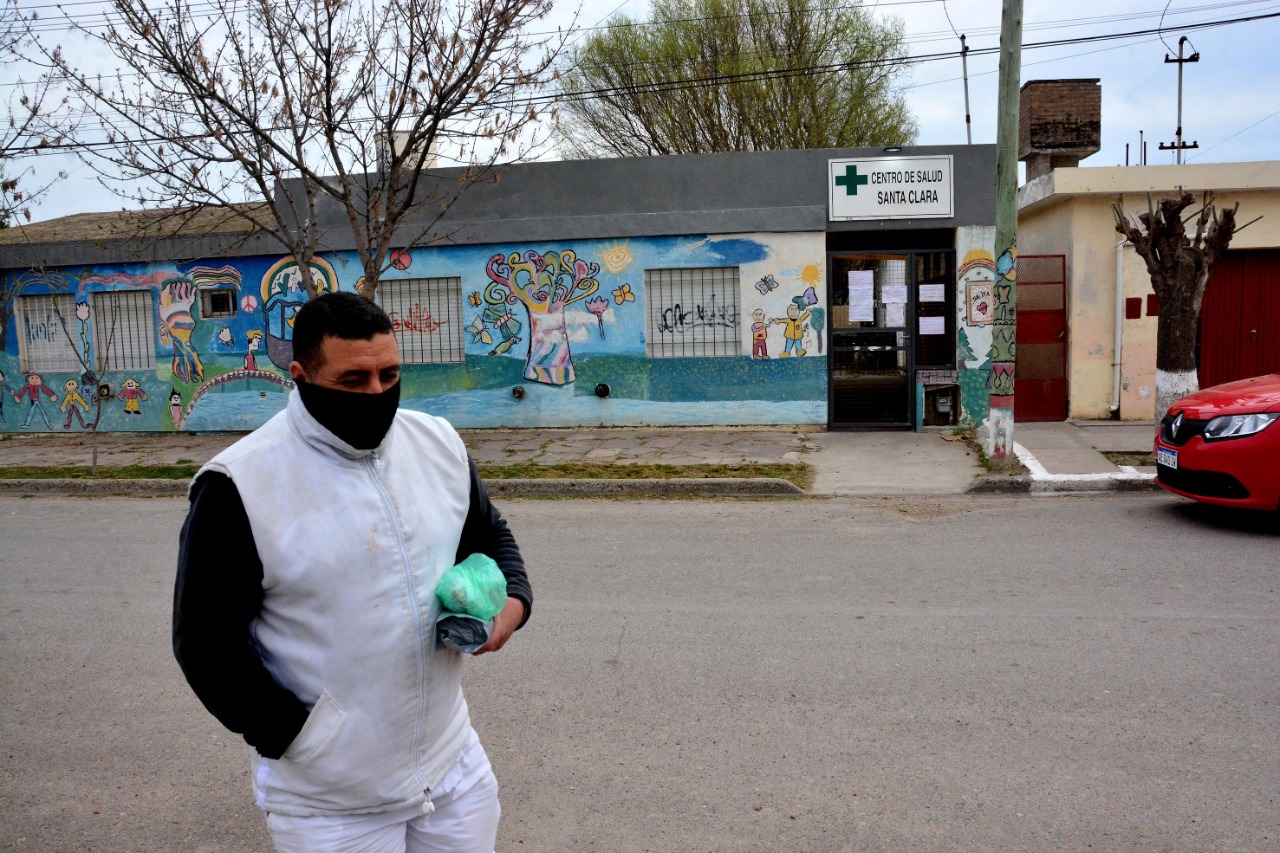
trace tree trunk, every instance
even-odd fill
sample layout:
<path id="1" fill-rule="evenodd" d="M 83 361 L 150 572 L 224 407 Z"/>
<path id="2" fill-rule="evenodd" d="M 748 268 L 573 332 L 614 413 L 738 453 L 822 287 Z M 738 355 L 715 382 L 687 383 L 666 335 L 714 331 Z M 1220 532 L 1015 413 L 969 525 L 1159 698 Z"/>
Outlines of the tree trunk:
<path id="1" fill-rule="evenodd" d="M 528 316 L 530 327 L 530 341 L 524 375 L 526 379 L 552 385 L 562 385 L 575 381 L 576 375 L 571 356 L 563 306 L 553 304 L 546 312 L 529 309 Z"/>
<path id="2" fill-rule="evenodd" d="M 1182 266 L 1174 280 L 1166 282 L 1157 292 L 1159 311 L 1157 331 L 1155 420 L 1160 420 L 1176 400 L 1199 390 L 1196 356 L 1201 298 L 1206 280 L 1196 269 Z"/>

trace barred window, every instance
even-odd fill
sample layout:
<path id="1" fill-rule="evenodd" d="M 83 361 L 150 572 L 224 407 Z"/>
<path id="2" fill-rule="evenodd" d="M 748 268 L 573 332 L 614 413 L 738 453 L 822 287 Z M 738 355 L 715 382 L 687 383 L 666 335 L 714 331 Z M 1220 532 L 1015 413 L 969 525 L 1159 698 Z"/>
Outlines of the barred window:
<path id="1" fill-rule="evenodd" d="M 95 358 L 104 371 L 150 370 L 155 364 L 155 353 L 152 290 L 141 290 L 95 293 L 91 295 L 92 319 Z"/>
<path id="2" fill-rule="evenodd" d="M 17 296 L 14 301 L 16 329 L 18 335 L 21 370 L 30 373 L 80 373 L 83 369 L 73 342 L 77 337 L 79 327 L 74 296 L 69 294 Z"/>
<path id="3" fill-rule="evenodd" d="M 237 312 L 236 299 L 237 291 L 229 288 L 210 288 L 200 290 L 201 310 L 201 319 L 235 318 Z"/>
<path id="4" fill-rule="evenodd" d="M 718 267 L 717 268 L 645 269 L 646 305 L 646 353 L 650 358 L 732 356 L 742 355 L 738 317 L 739 267 Z"/>
<path id="5" fill-rule="evenodd" d="M 464 361 L 463 325 L 461 321 L 461 279 L 457 277 L 383 281 L 377 287 L 377 301 L 390 317 L 399 347 L 402 364 L 456 363 Z"/>

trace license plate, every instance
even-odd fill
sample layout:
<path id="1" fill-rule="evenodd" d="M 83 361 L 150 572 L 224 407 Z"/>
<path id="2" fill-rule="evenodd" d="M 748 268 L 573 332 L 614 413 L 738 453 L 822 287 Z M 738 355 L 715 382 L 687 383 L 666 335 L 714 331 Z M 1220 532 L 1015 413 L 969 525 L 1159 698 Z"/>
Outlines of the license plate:
<path id="1" fill-rule="evenodd" d="M 1161 447 L 1157 447 L 1157 463 L 1173 469 L 1178 469 L 1178 451 Z"/>

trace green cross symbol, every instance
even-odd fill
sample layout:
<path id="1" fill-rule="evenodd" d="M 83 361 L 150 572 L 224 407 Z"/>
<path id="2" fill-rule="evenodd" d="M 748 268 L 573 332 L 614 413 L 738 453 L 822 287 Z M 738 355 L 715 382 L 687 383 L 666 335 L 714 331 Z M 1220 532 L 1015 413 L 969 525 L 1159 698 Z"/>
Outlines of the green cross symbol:
<path id="1" fill-rule="evenodd" d="M 847 165 L 844 175 L 838 175 L 835 179 L 836 186 L 844 186 L 846 191 L 846 195 L 857 195 L 858 187 L 864 185 L 868 184 L 869 180 L 868 176 L 858 174 L 858 170 L 856 165 Z"/>

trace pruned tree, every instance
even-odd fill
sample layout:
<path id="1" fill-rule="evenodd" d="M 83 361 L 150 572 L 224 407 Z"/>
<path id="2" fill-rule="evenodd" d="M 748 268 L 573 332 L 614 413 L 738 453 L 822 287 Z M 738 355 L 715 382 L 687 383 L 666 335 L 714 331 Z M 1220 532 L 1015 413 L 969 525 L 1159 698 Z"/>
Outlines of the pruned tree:
<path id="1" fill-rule="evenodd" d="M 1145 263 L 1159 306 L 1157 333 L 1155 418 L 1160 419 L 1174 401 L 1199 389 L 1196 355 L 1198 326 L 1203 297 L 1215 265 L 1237 232 L 1256 220 L 1237 227 L 1236 216 L 1239 205 L 1219 211 L 1213 203 L 1213 193 L 1204 192 L 1201 209 L 1184 218 L 1182 213 L 1195 203 L 1195 194 L 1180 191 L 1179 197 L 1161 199 L 1158 204 L 1148 194 L 1148 211 L 1132 218 L 1117 204 L 1112 205 L 1117 231 L 1125 236 Z M 1188 235 L 1187 224 L 1195 220 L 1194 236 Z"/>
<path id="2" fill-rule="evenodd" d="M 617 16 L 568 55 L 560 80 L 561 108 L 555 127 L 559 148 L 569 157 L 635 156 L 856 146 L 904 145 L 914 142 L 917 129 L 904 97 L 893 90 L 895 80 L 909 68 L 901 20 L 879 20 L 861 5 L 828 0 L 654 0 L 648 22 Z"/>
<path id="3" fill-rule="evenodd" d="M 529 35 L 526 28 L 551 10 L 547 0 L 111 0 L 105 26 L 90 26 L 64 12 L 64 23 L 87 42 L 91 54 L 108 55 L 120 65 L 112 76 L 98 76 L 78 66 L 79 51 L 48 43 L 44 33 L 34 32 L 33 58 L 64 78 L 97 132 L 71 134 L 80 155 L 108 186 L 136 205 L 164 210 L 171 221 L 148 217 L 151 227 L 171 232 L 198 216 L 207 224 L 212 210 L 225 216 L 225 225 L 266 233 L 297 261 L 302 283 L 313 298 L 319 290 L 310 261 L 331 246 L 325 235 L 338 229 L 354 241 L 363 273 L 362 293 L 372 296 L 395 251 L 433 238 L 445 212 L 470 185 L 490 178 L 494 163 L 519 158 L 529 139 L 521 133 L 540 118 L 529 97 L 546 83 L 564 35 Z M 464 167 L 444 174 L 434 167 L 438 158 Z M 268 209 L 244 203 L 272 199 Z"/>

